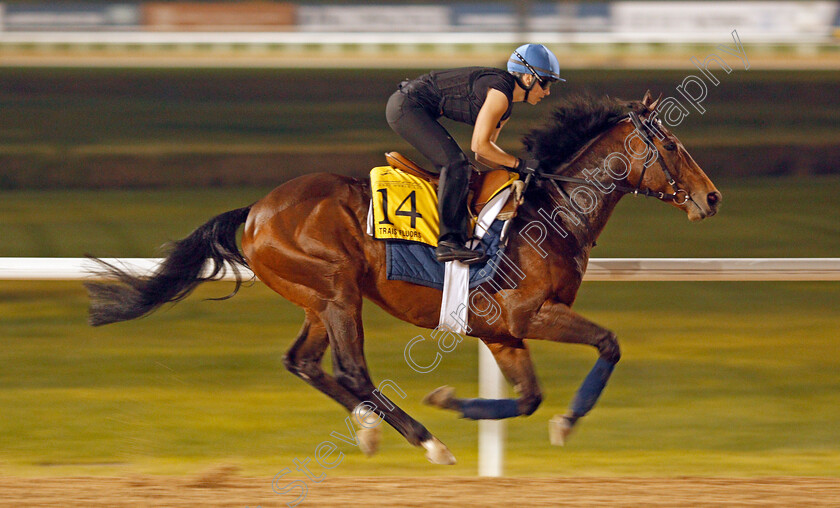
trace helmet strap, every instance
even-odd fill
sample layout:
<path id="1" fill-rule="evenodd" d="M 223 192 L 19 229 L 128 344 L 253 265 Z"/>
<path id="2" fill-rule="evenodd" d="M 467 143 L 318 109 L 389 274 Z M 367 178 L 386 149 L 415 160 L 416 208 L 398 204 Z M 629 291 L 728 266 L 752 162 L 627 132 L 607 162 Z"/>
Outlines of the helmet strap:
<path id="1" fill-rule="evenodd" d="M 537 77 L 532 74 L 534 77 L 530 85 L 525 85 L 524 81 L 523 81 L 521 76 L 515 76 L 516 80 L 519 85 L 525 92 L 524 101 L 527 102 L 530 92 L 538 81 Z"/>

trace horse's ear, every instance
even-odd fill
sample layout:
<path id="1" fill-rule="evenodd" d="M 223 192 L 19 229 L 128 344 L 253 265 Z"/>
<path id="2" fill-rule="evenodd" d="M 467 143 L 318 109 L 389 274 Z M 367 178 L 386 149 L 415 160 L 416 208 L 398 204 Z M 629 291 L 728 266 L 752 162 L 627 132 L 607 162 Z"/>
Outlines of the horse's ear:
<path id="1" fill-rule="evenodd" d="M 648 89 L 645 93 L 642 99 L 641 103 L 647 107 L 649 107 L 650 103 L 651 103 L 652 97 L 650 90 Z"/>
<path id="2" fill-rule="evenodd" d="M 656 108 L 661 99 L 662 99 L 663 95 L 664 94 L 660 93 L 659 97 L 648 106 L 648 107 L 651 111 L 655 111 Z"/>

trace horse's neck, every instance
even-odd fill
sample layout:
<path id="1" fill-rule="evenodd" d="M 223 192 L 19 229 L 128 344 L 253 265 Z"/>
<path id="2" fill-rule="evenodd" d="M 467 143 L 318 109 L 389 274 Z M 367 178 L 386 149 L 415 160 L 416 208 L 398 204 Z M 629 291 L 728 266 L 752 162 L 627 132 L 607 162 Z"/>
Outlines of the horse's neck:
<path id="1" fill-rule="evenodd" d="M 588 251 L 603 230 L 618 202 L 625 193 L 615 190 L 607 192 L 616 181 L 603 169 L 605 157 L 614 152 L 624 153 L 623 139 L 618 139 L 617 133 L 622 130 L 617 127 L 593 143 L 565 169 L 564 175 L 588 180 L 594 183 L 589 185 L 568 183 L 562 186 L 576 203 L 570 203 L 551 186 L 546 187 L 555 205 L 571 211 L 574 217 L 563 217 L 570 233 L 574 236 L 579 246 Z"/>
<path id="2" fill-rule="evenodd" d="M 523 218 L 532 221 L 523 227 L 527 228 L 535 220 L 541 223 L 547 236 L 541 246 L 542 250 L 552 252 L 552 256 L 543 256 L 544 260 L 559 269 L 551 273 L 568 274 L 560 277 L 559 281 L 546 279 L 559 301 L 571 303 L 586 270 L 592 247 L 605 226 L 623 193 L 617 190 L 606 192 L 601 189 L 609 189 L 613 180 L 603 168 L 604 159 L 613 152 L 624 152 L 623 139 L 619 139 L 621 128 L 604 134 L 582 150 L 563 171 L 563 175 L 592 181 L 590 185 L 565 182 L 560 184 L 573 201 L 576 197 L 581 200 L 576 207 L 547 182 L 543 183 L 543 192 L 534 195 Z M 596 197 L 592 203 L 581 202 L 587 197 Z M 567 273 L 569 267 L 577 273 L 574 277 Z M 533 242 L 525 242 L 531 247 Z"/>

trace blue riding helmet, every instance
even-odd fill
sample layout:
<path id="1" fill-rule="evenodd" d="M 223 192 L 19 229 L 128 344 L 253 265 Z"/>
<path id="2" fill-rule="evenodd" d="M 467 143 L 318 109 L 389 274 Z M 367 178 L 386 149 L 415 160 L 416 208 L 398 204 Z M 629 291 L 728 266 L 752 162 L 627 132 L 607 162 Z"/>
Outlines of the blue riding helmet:
<path id="1" fill-rule="evenodd" d="M 557 58 L 548 48 L 541 44 L 526 44 L 517 48 L 512 54 L 507 64 L 507 70 L 510 72 L 517 72 L 527 74 L 532 74 L 536 73 L 538 78 L 546 79 L 550 81 L 567 81 L 559 77 L 559 63 Z"/>

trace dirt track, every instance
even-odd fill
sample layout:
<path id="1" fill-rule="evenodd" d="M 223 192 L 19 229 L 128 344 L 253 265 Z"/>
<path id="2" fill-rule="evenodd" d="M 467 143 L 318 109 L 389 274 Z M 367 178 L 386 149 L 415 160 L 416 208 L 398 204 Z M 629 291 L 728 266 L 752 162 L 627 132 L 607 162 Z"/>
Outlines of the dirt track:
<path id="1" fill-rule="evenodd" d="M 547 479 L 407 478 L 327 478 L 321 484 L 310 483 L 308 495 L 299 507 L 371 506 L 378 507 L 452 507 L 635 506 L 706 506 L 800 506 L 817 507 L 840 506 L 840 478 L 700 478 L 569 478 Z M 294 500 L 291 494 L 281 496 L 271 491 L 271 478 L 245 478 L 222 470 L 195 477 L 146 477 L 16 478 L 0 477 L 0 507 L 109 507 L 150 506 L 183 507 L 278 507 Z"/>

